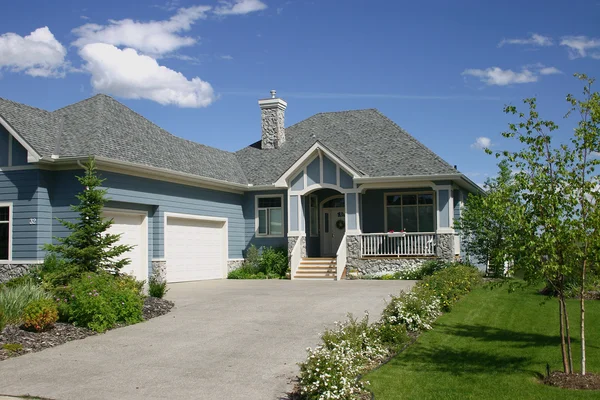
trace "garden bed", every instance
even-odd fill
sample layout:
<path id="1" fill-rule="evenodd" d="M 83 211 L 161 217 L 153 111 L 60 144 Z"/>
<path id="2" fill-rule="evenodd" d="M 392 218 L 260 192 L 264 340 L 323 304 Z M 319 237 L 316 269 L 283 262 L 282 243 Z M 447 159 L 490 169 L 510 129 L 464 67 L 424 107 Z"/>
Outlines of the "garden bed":
<path id="1" fill-rule="evenodd" d="M 37 333 L 24 330 L 15 325 L 8 325 L 0 334 L 0 361 L 33 352 L 37 352 L 49 348 L 54 347 L 75 340 L 83 339 L 90 336 L 98 334 L 90 329 L 75 326 L 71 324 L 57 322 L 51 330 L 44 332 Z M 174 303 L 168 300 L 150 297 L 144 299 L 143 316 L 144 320 L 148 320 L 168 313 L 174 307 Z M 21 349 L 9 350 L 2 348 L 5 344 L 19 344 L 23 347 Z"/>
<path id="2" fill-rule="evenodd" d="M 544 379 L 544 383 L 548 385 L 568 389 L 598 390 L 600 390 L 600 375 L 594 374 L 590 374 L 582 375 L 578 373 L 572 374 L 566 374 L 562 372 L 556 371 L 551 373 L 548 377 Z"/>

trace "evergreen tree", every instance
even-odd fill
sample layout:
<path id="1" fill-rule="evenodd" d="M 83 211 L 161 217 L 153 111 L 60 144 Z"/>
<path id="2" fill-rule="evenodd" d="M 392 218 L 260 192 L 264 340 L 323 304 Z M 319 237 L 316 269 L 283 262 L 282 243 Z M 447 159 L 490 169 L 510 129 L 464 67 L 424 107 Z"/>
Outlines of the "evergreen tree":
<path id="1" fill-rule="evenodd" d="M 61 260 L 60 267 L 55 273 L 54 283 L 65 284 L 72 279 L 86 272 L 96 272 L 100 271 L 117 272 L 131 261 L 127 258 L 118 259 L 123 254 L 131 250 L 133 246 L 117 244 L 121 235 L 105 233 L 114 221 L 102 218 L 102 210 L 108 200 L 106 196 L 107 190 L 99 188 L 104 181 L 98 176 L 94 159 L 90 158 L 84 166 L 85 174 L 77 178 L 84 189 L 75 197 L 79 200 L 79 204 L 70 206 L 72 210 L 78 213 L 77 221 L 73 222 L 62 219 L 58 219 L 60 223 L 72 232 L 65 238 L 55 238 L 59 243 L 45 245 L 44 249 L 51 255 Z"/>

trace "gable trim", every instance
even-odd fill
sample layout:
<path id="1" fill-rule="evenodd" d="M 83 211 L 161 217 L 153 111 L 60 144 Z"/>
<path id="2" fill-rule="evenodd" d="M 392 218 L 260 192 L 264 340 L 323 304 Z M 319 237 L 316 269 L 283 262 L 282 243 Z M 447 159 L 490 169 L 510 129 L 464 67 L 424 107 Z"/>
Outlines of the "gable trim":
<path id="1" fill-rule="evenodd" d="M 28 162 L 37 162 L 42 156 L 30 146 L 24 138 L 20 136 L 4 118 L 0 115 L 0 123 L 9 133 L 12 137 L 16 140 L 27 150 L 28 154 Z M 13 147 L 11 146 L 8 148 L 10 149 Z"/>
<path id="2" fill-rule="evenodd" d="M 321 179 L 323 170 L 322 165 L 322 156 L 325 155 L 355 179 L 361 176 L 360 172 L 355 169 L 342 160 L 334 153 L 319 142 L 317 141 L 289 168 L 280 176 L 274 184 L 277 187 L 288 187 L 288 183 L 287 181 L 301 171 L 305 170 L 307 165 L 317 157 L 321 157 Z"/>

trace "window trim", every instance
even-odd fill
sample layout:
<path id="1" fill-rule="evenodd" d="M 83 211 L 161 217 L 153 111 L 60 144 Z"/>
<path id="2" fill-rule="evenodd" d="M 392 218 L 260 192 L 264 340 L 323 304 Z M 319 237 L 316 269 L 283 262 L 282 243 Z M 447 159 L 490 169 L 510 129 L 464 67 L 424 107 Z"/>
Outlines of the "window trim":
<path id="1" fill-rule="evenodd" d="M 434 232 L 421 232 L 419 231 L 410 233 L 436 233 L 437 221 L 437 197 L 435 191 L 416 191 L 414 192 L 384 192 L 383 200 L 384 212 L 384 231 L 385 233 L 389 232 L 387 219 L 388 213 L 387 196 L 408 195 L 415 195 L 428 194 L 432 195 L 433 199 L 433 204 L 431 205 L 433 208 L 433 215 L 434 219 L 433 224 Z M 405 206 L 390 206 L 393 207 L 403 208 Z M 418 226 L 418 211 L 417 213 L 417 228 Z M 417 209 L 421 206 L 417 203 Z"/>
<path id="2" fill-rule="evenodd" d="M 285 236 L 285 220 L 284 199 L 283 201 L 284 195 L 280 194 L 278 195 L 255 195 L 255 236 L 262 238 L 277 238 Z M 259 209 L 258 205 L 261 198 L 280 198 L 281 202 L 281 213 L 282 217 L 281 222 L 282 225 L 281 234 L 273 235 L 268 233 L 269 231 L 269 226 L 267 226 L 267 234 L 263 234 L 259 233 Z M 266 208 L 260 208 L 260 210 L 264 210 L 275 209 L 279 207 L 268 207 Z"/>
<path id="3" fill-rule="evenodd" d="M 320 208 L 318 198 L 318 196 L 312 193 L 309 197 L 309 212 L 310 232 L 310 237 L 319 237 L 320 229 L 319 219 L 320 217 Z M 313 211 L 316 216 L 316 222 L 314 225 L 312 219 L 313 215 Z M 312 203 L 313 199 L 316 206 L 316 210 L 313 210 Z M 313 232 L 313 225 L 316 230 L 317 231 Z"/>
<path id="4" fill-rule="evenodd" d="M 8 207 L 9 209 L 9 217 L 8 222 L 3 222 L 5 221 L 0 222 L 2 224 L 7 223 L 9 227 L 8 248 L 8 259 L 0 259 L 0 261 L 12 261 L 12 254 L 13 232 L 13 203 L 11 202 L 0 202 L 0 207 Z"/>

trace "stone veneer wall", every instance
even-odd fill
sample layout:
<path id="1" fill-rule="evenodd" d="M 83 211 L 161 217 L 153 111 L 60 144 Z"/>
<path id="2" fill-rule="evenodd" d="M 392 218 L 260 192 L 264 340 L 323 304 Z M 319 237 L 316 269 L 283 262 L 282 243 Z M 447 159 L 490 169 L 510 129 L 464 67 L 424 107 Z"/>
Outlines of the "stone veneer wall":
<path id="1" fill-rule="evenodd" d="M 349 268 L 356 269 L 360 275 L 382 275 L 405 270 L 415 269 L 425 262 L 434 259 L 440 259 L 448 261 L 454 260 L 454 234 L 439 234 L 436 249 L 436 257 L 395 257 L 377 258 L 379 257 L 363 258 L 360 257 L 360 237 L 355 235 L 347 235 L 347 264 Z"/>
<path id="2" fill-rule="evenodd" d="M 443 260 L 448 261 L 452 261 L 455 259 L 454 238 L 454 234 L 450 233 L 450 234 L 437 234 L 436 253 L 437 257 Z"/>
<path id="3" fill-rule="evenodd" d="M 152 263 L 152 276 L 157 278 L 157 280 L 161 282 L 165 280 L 166 280 L 166 260 L 153 260 Z"/>
<path id="4" fill-rule="evenodd" d="M 284 110 L 275 105 L 267 108 L 263 108 L 261 113 L 262 127 L 262 149 L 278 149 L 285 141 Z"/>
<path id="5" fill-rule="evenodd" d="M 0 264 L 0 283 L 2 283 L 21 276 L 25 275 L 29 270 L 31 268 L 40 264 L 20 264 L 16 262 L 12 264 Z"/>
<path id="6" fill-rule="evenodd" d="M 228 272 L 234 271 L 242 266 L 245 260 L 243 259 L 229 259 L 227 265 L 228 263 Z"/>
<path id="7" fill-rule="evenodd" d="M 289 265 L 291 269 L 291 258 L 293 250 L 295 245 L 298 240 L 301 240 L 301 257 L 307 257 L 306 246 L 306 237 L 304 236 L 288 236 L 288 253 Z"/>

